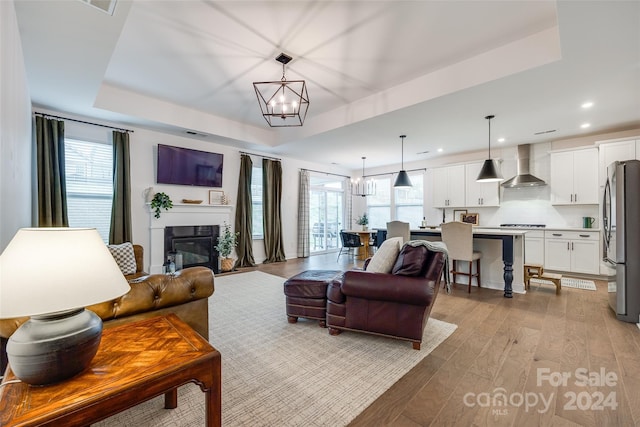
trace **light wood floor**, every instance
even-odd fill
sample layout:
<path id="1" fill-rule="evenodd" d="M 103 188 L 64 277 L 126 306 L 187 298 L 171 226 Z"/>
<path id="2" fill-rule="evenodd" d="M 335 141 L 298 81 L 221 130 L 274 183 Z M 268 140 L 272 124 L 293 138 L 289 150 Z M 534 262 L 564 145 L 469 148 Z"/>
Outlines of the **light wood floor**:
<path id="1" fill-rule="evenodd" d="M 505 299 L 499 291 L 474 288 L 469 295 L 465 286 L 457 285 L 451 295 L 439 291 L 431 317 L 459 325 L 453 334 L 355 419 L 351 426 L 561 426 L 640 426 L 640 330 L 636 325 L 618 321 L 607 305 L 606 282 L 596 282 L 597 291 L 563 288 L 561 295 L 556 296 L 554 286 L 533 286 L 526 295 L 517 294 L 511 299 Z M 337 263 L 335 253 L 260 266 L 256 269 L 287 278 L 307 269 L 348 269 L 354 266 L 350 257 L 343 255 Z M 570 375 L 565 385 L 553 386 L 549 383 L 564 373 Z M 582 385 L 584 374 L 594 377 L 592 384 Z M 501 395 L 514 404 L 501 407 Z M 609 376 L 608 384 L 601 376 L 602 371 Z M 519 408 L 520 397 L 526 400 Z M 407 343 L 407 351 L 414 351 Z M 526 407 L 527 398 L 531 405 Z"/>

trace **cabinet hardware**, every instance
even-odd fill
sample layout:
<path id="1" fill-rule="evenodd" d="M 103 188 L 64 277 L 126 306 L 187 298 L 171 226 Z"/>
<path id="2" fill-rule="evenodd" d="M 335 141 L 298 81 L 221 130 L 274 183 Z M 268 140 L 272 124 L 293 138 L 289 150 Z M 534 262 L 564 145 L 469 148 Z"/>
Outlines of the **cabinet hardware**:
<path id="1" fill-rule="evenodd" d="M 581 234 L 578 236 L 583 237 L 585 237 L 586 238 L 591 236 L 587 234 Z"/>
<path id="2" fill-rule="evenodd" d="M 567 250 L 570 250 L 570 244 L 571 243 L 567 242 Z"/>
<path id="3" fill-rule="evenodd" d="M 574 245 L 572 241 L 571 244 L 571 250 L 574 250 Z"/>
<path id="4" fill-rule="evenodd" d="M 552 233 L 553 236 L 558 236 L 558 237 L 563 235 L 559 233 Z"/>

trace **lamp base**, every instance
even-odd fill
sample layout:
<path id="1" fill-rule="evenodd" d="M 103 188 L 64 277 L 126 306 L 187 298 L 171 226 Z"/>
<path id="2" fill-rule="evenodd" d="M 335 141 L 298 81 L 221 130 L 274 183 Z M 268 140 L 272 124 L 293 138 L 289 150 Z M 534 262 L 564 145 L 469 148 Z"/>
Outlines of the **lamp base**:
<path id="1" fill-rule="evenodd" d="M 18 328 L 9 339 L 7 345 L 7 354 L 10 366 L 16 377 L 26 383 L 34 385 L 43 385 L 58 382 L 71 377 L 79 373 L 89 366 L 98 349 L 100 343 L 102 330 L 102 321 L 95 313 L 83 308 L 50 314 L 34 316 Z"/>

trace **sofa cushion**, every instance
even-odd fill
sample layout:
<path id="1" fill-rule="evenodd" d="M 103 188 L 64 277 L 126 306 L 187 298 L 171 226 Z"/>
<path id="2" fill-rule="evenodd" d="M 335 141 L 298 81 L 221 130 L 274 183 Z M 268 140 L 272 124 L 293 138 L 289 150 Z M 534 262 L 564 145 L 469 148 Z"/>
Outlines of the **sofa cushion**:
<path id="1" fill-rule="evenodd" d="M 392 274 L 399 275 L 416 277 L 421 275 L 429 252 L 425 246 L 413 246 L 405 244 L 400 251 L 392 270 Z"/>
<path id="2" fill-rule="evenodd" d="M 107 245 L 107 246 L 113 257 L 116 262 L 124 275 L 128 275 L 136 273 L 136 261 L 134 253 L 133 246 L 130 242 L 126 242 L 118 245 Z"/>
<path id="3" fill-rule="evenodd" d="M 385 240 L 371 259 L 366 268 L 366 271 L 370 272 L 385 273 L 390 273 L 398 256 L 402 242 L 402 237 L 396 237 Z"/>

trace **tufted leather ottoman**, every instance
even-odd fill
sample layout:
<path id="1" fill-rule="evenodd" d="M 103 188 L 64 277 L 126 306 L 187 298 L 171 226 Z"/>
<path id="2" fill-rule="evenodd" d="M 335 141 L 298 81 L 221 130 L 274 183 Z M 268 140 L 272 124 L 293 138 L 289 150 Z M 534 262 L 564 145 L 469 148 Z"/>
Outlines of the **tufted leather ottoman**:
<path id="1" fill-rule="evenodd" d="M 342 274 L 342 271 L 334 270 L 309 270 L 298 274 L 288 279 L 284 284 L 284 293 L 286 297 L 286 311 L 289 323 L 296 323 L 299 316 L 302 317 L 320 320 L 320 327 L 326 327 L 326 303 L 327 299 L 326 294 L 328 284 L 332 282 L 336 277 Z"/>

